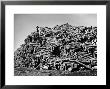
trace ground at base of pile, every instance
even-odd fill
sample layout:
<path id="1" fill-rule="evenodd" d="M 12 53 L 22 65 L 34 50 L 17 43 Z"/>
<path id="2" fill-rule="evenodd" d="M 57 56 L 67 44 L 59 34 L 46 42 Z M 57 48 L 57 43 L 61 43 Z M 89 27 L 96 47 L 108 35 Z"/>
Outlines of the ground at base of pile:
<path id="1" fill-rule="evenodd" d="M 35 70 L 29 69 L 31 70 L 27 69 L 29 70 L 22 69 L 18 68 L 20 69 L 15 69 L 14 72 L 14 76 L 97 76 L 97 70 L 91 71 L 92 70 L 80 71 L 76 71 L 72 72 L 68 71 L 54 70 Z"/>

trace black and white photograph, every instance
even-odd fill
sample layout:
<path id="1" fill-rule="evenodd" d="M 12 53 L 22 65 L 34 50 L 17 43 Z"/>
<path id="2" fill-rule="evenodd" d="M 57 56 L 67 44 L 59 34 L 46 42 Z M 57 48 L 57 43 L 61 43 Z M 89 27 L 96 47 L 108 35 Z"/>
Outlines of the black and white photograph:
<path id="1" fill-rule="evenodd" d="M 2 5 L 2 32 L 1 40 L 2 44 L 1 48 L 2 48 L 1 54 L 2 58 L 1 62 L 2 80 L 3 81 L 2 86 L 8 85 L 12 85 L 14 88 L 16 84 L 18 88 L 22 86 L 36 88 L 41 86 L 64 85 L 106 85 L 107 71 L 106 69 L 108 61 L 107 54 L 108 56 L 109 45 L 107 40 L 109 35 L 109 22 L 107 18 L 110 16 L 108 13 L 109 12 L 109 3 L 103 2 L 86 2 L 72 1 L 54 2 L 56 1 L 49 2 L 45 1 L 41 2 L 36 2 L 38 1 L 33 2 L 3 2 Z"/>
<path id="2" fill-rule="evenodd" d="M 14 76 L 97 76 L 97 25 L 97 14 L 82 14 L 77 13 L 79 14 L 14 14 L 14 65 Z"/>

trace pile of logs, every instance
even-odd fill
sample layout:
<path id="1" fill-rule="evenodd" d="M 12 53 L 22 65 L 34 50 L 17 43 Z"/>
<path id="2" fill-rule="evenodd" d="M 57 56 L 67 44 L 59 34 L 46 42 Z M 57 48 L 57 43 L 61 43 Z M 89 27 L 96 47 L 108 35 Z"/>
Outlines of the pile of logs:
<path id="1" fill-rule="evenodd" d="M 77 26 L 72 26 L 67 23 L 60 26 L 58 25 L 53 28 L 45 27 L 36 27 L 36 31 L 27 36 L 28 37 L 24 40 L 24 44 L 21 45 L 14 53 L 14 68 L 20 68 L 20 67 L 33 69 L 36 70 L 62 70 L 66 71 L 67 70 L 73 72 L 73 71 L 88 70 L 97 70 L 97 27 L 93 27 Z"/>

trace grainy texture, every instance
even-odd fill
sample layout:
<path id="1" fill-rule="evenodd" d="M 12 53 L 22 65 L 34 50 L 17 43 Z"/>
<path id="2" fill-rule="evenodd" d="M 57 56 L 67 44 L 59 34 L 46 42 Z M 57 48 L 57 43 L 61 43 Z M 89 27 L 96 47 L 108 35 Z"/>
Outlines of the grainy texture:
<path id="1" fill-rule="evenodd" d="M 37 26 L 35 32 L 33 32 L 29 35 L 27 37 L 24 41 L 25 43 L 21 45 L 21 47 L 17 49 L 14 53 L 14 75 L 17 76 L 96 76 L 97 74 L 97 27 L 89 26 L 91 27 L 81 26 L 73 26 L 67 23 L 66 24 L 58 25 L 52 28 L 46 27 L 41 27 Z"/>

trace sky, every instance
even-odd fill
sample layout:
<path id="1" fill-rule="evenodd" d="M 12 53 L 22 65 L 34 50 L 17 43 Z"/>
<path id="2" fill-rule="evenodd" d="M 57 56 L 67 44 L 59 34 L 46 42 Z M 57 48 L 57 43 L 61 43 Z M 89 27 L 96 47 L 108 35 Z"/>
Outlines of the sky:
<path id="1" fill-rule="evenodd" d="M 14 50 L 15 50 L 20 47 L 20 45 L 24 43 L 24 40 L 30 33 L 35 31 L 36 30 L 36 26 L 43 27 L 50 27 L 52 28 L 57 25 L 61 25 L 67 23 L 68 23 L 73 26 L 97 26 L 97 14 L 15 14 L 14 17 Z"/>

